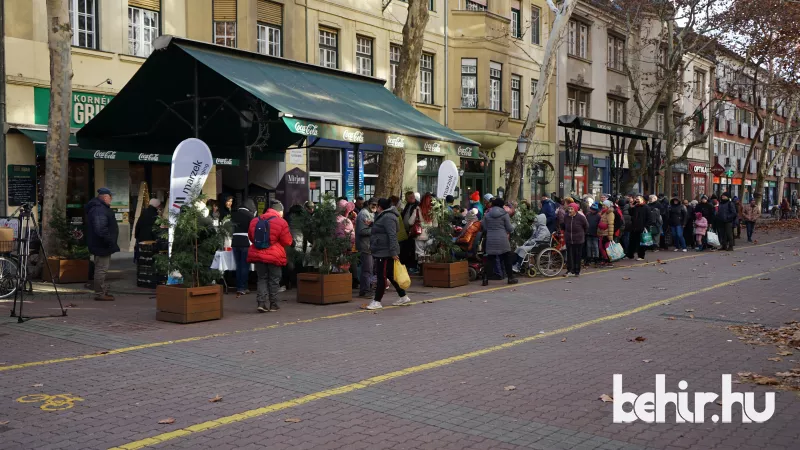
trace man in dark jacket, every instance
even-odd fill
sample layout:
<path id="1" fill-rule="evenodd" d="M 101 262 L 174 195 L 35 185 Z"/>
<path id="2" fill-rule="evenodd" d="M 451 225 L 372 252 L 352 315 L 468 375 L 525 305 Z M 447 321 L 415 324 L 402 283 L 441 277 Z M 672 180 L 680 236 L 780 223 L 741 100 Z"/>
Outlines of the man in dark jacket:
<path id="1" fill-rule="evenodd" d="M 87 219 L 87 243 L 89 251 L 94 257 L 95 268 L 94 273 L 95 301 L 113 301 L 114 297 L 108 294 L 109 288 L 105 281 L 109 267 L 112 254 L 121 251 L 117 243 L 119 231 L 115 215 L 110 206 L 112 199 L 112 192 L 106 187 L 98 189 L 98 196 L 90 200 L 85 207 Z"/>
<path id="2" fill-rule="evenodd" d="M 641 262 L 644 258 L 646 248 L 641 246 L 641 240 L 643 232 L 649 232 L 647 229 L 651 214 L 650 209 L 642 196 L 638 196 L 634 201 L 634 206 L 630 209 L 631 221 L 629 244 L 626 254 L 629 259 L 633 259 L 635 253 L 637 256 L 637 260 Z"/>
<path id="3" fill-rule="evenodd" d="M 250 241 L 248 237 L 249 225 L 255 216 L 256 208 L 254 200 L 247 198 L 238 209 L 231 214 L 231 221 L 233 225 L 233 231 L 231 245 L 236 266 L 236 279 L 237 297 L 248 293 L 247 287 L 249 278 L 250 266 L 247 262 L 247 258 L 250 245 Z"/>
<path id="4" fill-rule="evenodd" d="M 143 211 L 136 224 L 134 235 L 137 242 L 153 241 L 158 238 L 156 233 L 154 230 L 154 226 L 159 214 L 159 209 L 161 204 L 160 200 L 154 198 L 149 201 L 149 206 Z"/>
<path id="5" fill-rule="evenodd" d="M 671 199 L 667 217 L 667 223 L 670 228 L 674 246 L 675 246 L 675 251 L 687 251 L 683 228 L 687 222 L 687 212 L 685 208 L 677 197 Z"/>
<path id="6" fill-rule="evenodd" d="M 369 311 L 383 308 L 381 303 L 386 287 L 387 279 L 391 282 L 400 299 L 393 304 L 398 306 L 410 303 L 410 299 L 394 279 L 394 262 L 399 260 L 400 246 L 397 240 L 397 231 L 399 214 L 388 198 L 380 198 L 377 203 L 377 211 L 370 236 L 370 248 L 377 277 L 375 296 L 371 303 L 366 307 Z"/>
<path id="7" fill-rule="evenodd" d="M 557 208 L 555 204 L 547 195 L 543 195 L 541 202 L 541 213 L 545 215 L 546 219 L 546 224 L 548 229 L 551 233 L 555 231 L 557 222 L 556 211 Z"/>
<path id="8" fill-rule="evenodd" d="M 738 212 L 735 205 L 731 200 L 729 194 L 726 192 L 722 194 L 716 219 L 716 223 L 718 228 L 720 243 L 723 250 L 734 251 L 733 222 L 738 218 Z"/>

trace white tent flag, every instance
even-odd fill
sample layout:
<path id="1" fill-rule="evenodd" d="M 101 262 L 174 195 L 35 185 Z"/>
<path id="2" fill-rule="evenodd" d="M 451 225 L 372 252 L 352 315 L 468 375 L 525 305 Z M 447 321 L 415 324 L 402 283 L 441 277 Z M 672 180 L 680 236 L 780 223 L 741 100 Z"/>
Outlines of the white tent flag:
<path id="1" fill-rule="evenodd" d="M 438 174 L 437 197 L 443 199 L 448 195 L 454 195 L 459 180 L 458 169 L 453 161 L 449 160 L 446 160 L 440 165 Z"/>
<path id="2" fill-rule="evenodd" d="M 187 203 L 191 203 L 200 193 L 210 171 L 213 161 L 209 147 L 201 140 L 194 138 L 189 138 L 180 143 L 173 154 L 170 179 L 169 214 L 169 252 L 170 256 L 173 239 L 174 229 L 181 206 Z"/>

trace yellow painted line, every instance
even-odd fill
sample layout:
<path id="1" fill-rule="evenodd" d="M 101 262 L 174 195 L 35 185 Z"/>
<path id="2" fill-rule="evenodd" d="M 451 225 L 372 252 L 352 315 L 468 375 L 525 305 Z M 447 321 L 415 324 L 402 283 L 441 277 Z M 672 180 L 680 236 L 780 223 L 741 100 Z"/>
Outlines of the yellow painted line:
<path id="1" fill-rule="evenodd" d="M 174 340 L 150 343 L 126 347 L 77 356 L 30 362 L 4 366 L 0 366 L 0 372 L 23 369 L 33 367 L 69 362 L 85 360 L 131 352 L 170 345 L 194 342 L 216 338 L 248 333 L 265 331 L 285 327 L 353 316 L 370 312 L 365 310 L 354 311 L 299 320 L 249 329 L 217 333 Z M 497 287 L 483 289 L 423 300 L 429 303 L 510 289 L 561 279 L 563 277 L 557 276 L 552 278 L 544 278 L 512 285 L 505 284 Z M 618 270 L 649 266 L 655 264 L 655 261 L 596 270 L 583 274 L 586 276 Z M 667 262 L 720 254 L 713 252 L 703 252 L 661 260 Z M 793 240 L 798 238 L 788 238 L 768 243 L 745 247 L 751 248 L 771 245 L 786 241 Z M 402 307 L 423 303 L 423 301 L 414 301 Z M 387 306 L 382 309 L 392 309 L 401 307 Z"/>
<path id="2" fill-rule="evenodd" d="M 763 276 L 769 273 L 800 265 L 799 261 L 770 271 L 723 282 L 694 291 L 681 294 L 614 314 L 600 317 L 576 324 L 471 352 L 442 359 L 373 377 L 354 383 L 310 394 L 290 400 L 223 417 L 129 443 L 110 450 L 131 450 L 143 448 L 190 435 L 197 432 L 210 430 L 234 423 L 302 405 L 314 401 L 363 389 L 401 377 L 446 366 L 534 341 L 566 333 L 604 322 L 621 318 L 722 287 Z"/>

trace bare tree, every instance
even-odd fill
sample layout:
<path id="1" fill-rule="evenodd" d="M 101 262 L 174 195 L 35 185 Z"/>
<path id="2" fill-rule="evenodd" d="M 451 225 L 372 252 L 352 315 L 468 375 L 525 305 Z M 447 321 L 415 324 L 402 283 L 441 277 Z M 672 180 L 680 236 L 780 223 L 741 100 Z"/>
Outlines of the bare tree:
<path id="1" fill-rule="evenodd" d="M 71 83 L 72 78 L 71 49 L 72 34 L 67 0 L 46 0 L 48 34 L 48 43 L 50 63 L 50 97 L 46 159 L 46 167 L 43 198 L 43 245 L 48 254 L 55 255 L 58 247 L 56 233 L 48 232 L 49 224 L 55 212 L 64 212 L 66 205 L 66 192 L 70 127 Z"/>
<path id="2" fill-rule="evenodd" d="M 400 59 L 396 75 L 394 95 L 412 105 L 423 47 L 425 29 L 429 18 L 428 0 L 408 0 L 408 14 L 403 29 L 403 41 L 400 50 Z M 386 146 L 383 152 L 375 194 L 379 197 L 387 197 L 401 194 L 405 160 L 405 149 Z M 385 1 L 384 8 L 390 3 Z"/>
<path id="3" fill-rule="evenodd" d="M 540 75 L 536 85 L 536 94 L 531 103 L 521 135 L 527 142 L 524 153 L 515 152 L 509 172 L 505 193 L 508 201 L 516 201 L 519 193 L 524 162 L 533 147 L 534 151 L 532 157 L 536 159 L 535 148 L 533 144 L 536 125 L 539 121 L 548 86 L 556 64 L 558 49 L 562 42 L 570 18 L 578 0 L 565 0 L 557 6 L 551 0 L 547 0 L 548 5 L 555 15 L 545 48 L 542 62 L 540 66 Z"/>

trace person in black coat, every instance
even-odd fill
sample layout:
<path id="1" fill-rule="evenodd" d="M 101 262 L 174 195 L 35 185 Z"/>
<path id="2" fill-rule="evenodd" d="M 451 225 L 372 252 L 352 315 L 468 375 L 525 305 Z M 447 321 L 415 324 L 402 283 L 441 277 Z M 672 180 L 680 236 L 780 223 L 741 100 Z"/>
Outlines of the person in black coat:
<path id="1" fill-rule="evenodd" d="M 114 297 L 109 294 L 109 287 L 105 282 L 112 254 L 120 251 L 117 241 L 119 234 L 119 230 L 114 211 L 109 207 L 112 200 L 112 192 L 106 187 L 98 189 L 98 196 L 90 200 L 85 207 L 87 219 L 87 245 L 90 252 L 94 257 L 95 268 L 94 273 L 95 301 L 113 301 Z"/>
<path id="2" fill-rule="evenodd" d="M 136 223 L 134 234 L 137 243 L 148 241 L 153 241 L 158 238 L 157 233 L 154 229 L 156 220 L 159 215 L 159 209 L 161 205 L 160 200 L 154 198 L 149 201 L 149 206 L 144 210 Z"/>
<path id="3" fill-rule="evenodd" d="M 670 228 L 674 246 L 675 246 L 675 252 L 680 250 L 685 251 L 687 250 L 686 242 L 684 236 L 684 227 L 687 221 L 688 214 L 686 209 L 677 197 L 673 197 L 670 202 L 670 207 L 667 214 L 667 223 Z"/>
<path id="4" fill-rule="evenodd" d="M 716 219 L 721 247 L 725 250 L 733 251 L 734 244 L 733 229 L 733 222 L 738 218 L 738 212 L 735 205 L 731 199 L 729 193 L 726 192 L 721 195 L 719 207 Z"/>
<path id="5" fill-rule="evenodd" d="M 254 201 L 248 198 L 243 202 L 242 206 L 231 214 L 231 221 L 233 224 L 233 229 L 231 245 L 236 266 L 236 279 L 237 297 L 247 293 L 247 286 L 249 274 L 249 268 L 250 264 L 247 263 L 247 257 L 250 244 L 248 236 L 249 225 L 255 216 L 256 208 Z"/>
<path id="6" fill-rule="evenodd" d="M 634 206 L 630 209 L 631 219 L 631 225 L 629 243 L 626 255 L 629 259 L 633 259 L 635 253 L 637 256 L 637 260 L 643 260 L 645 255 L 646 248 L 640 245 L 643 232 L 648 232 L 648 225 L 650 221 L 651 212 L 649 207 L 642 196 L 637 196 L 634 202 Z"/>

